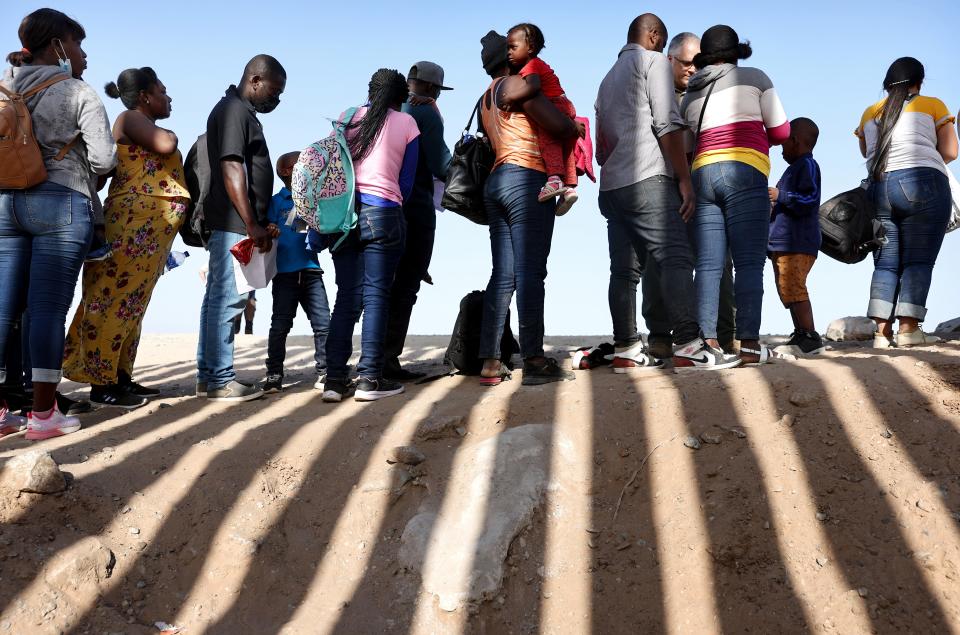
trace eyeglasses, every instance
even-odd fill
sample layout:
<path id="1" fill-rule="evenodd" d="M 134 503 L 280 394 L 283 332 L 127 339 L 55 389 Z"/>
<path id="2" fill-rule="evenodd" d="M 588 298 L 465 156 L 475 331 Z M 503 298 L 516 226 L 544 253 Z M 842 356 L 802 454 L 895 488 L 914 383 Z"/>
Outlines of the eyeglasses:
<path id="1" fill-rule="evenodd" d="M 685 68 L 689 68 L 694 66 L 693 60 L 683 60 L 677 57 L 671 57 L 672 60 L 678 63 Z"/>

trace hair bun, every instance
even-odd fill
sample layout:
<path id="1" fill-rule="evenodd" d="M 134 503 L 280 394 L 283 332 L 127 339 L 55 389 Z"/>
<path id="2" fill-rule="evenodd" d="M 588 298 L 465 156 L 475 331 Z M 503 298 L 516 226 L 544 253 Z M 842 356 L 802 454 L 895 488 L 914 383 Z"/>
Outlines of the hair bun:
<path id="1" fill-rule="evenodd" d="M 115 82 L 109 82 L 105 85 L 104 89 L 107 96 L 113 99 L 120 99 L 121 95 L 119 88 Z"/>
<path id="2" fill-rule="evenodd" d="M 753 50 L 748 40 L 747 42 L 739 43 L 737 47 L 737 57 L 742 60 L 751 57 Z"/>

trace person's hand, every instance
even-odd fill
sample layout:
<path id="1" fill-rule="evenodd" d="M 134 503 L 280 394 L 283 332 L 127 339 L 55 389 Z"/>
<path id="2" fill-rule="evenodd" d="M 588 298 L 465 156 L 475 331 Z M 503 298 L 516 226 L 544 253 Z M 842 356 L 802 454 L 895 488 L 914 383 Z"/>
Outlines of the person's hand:
<path id="1" fill-rule="evenodd" d="M 434 284 L 432 277 L 429 273 L 430 272 L 425 272 L 422 278 L 422 281 L 430 285 Z"/>
<path id="2" fill-rule="evenodd" d="M 680 214 L 684 222 L 689 222 L 695 212 L 696 206 L 696 199 L 691 179 L 687 178 L 680 181 L 679 188 L 682 201 L 680 209 Z"/>
<path id="3" fill-rule="evenodd" d="M 272 236 L 268 230 L 257 224 L 254 224 L 247 227 L 247 236 L 252 240 L 253 240 L 260 253 L 266 253 L 272 248 Z"/>
<path id="4" fill-rule="evenodd" d="M 579 137 L 582 139 L 586 137 L 586 126 L 583 122 L 579 121 L 574 121 L 577 128 Z"/>
<path id="5" fill-rule="evenodd" d="M 777 203 L 779 196 L 779 192 L 778 188 L 774 187 L 768 187 L 768 193 L 771 203 Z"/>
<path id="6" fill-rule="evenodd" d="M 270 236 L 275 239 L 279 237 L 280 233 L 280 229 L 275 223 L 269 223 L 266 229 Z"/>
<path id="7" fill-rule="evenodd" d="M 418 95 L 411 95 L 409 99 L 409 104 L 416 106 L 423 105 L 427 105 L 435 103 L 435 99 L 431 97 Z"/>

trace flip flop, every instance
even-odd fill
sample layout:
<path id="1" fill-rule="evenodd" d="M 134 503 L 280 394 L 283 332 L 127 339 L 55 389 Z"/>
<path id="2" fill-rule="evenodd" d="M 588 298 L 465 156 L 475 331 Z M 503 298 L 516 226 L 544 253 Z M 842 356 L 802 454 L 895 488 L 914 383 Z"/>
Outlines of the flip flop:
<path id="1" fill-rule="evenodd" d="M 512 380 L 512 374 L 505 364 L 501 363 L 497 376 L 489 377 L 480 377 L 480 385 L 491 387 L 499 385 L 504 381 Z"/>

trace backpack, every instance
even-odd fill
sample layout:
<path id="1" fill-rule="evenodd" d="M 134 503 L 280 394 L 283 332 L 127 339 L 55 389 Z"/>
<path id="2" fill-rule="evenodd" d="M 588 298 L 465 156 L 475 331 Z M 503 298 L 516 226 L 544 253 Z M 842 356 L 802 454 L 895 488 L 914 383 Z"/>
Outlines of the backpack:
<path id="1" fill-rule="evenodd" d="M 47 173 L 39 144 L 33 132 L 32 114 L 26 103 L 26 99 L 43 90 L 57 83 L 70 79 L 69 75 L 63 74 L 52 78 L 23 93 L 14 93 L 0 85 L 0 91 L 8 98 L 0 101 L 0 190 L 18 190 L 29 189 L 46 181 Z M 79 139 L 79 135 L 59 151 L 54 160 L 61 161 Z"/>
<path id="2" fill-rule="evenodd" d="M 835 196 L 822 205 L 819 210 L 819 218 L 822 237 L 820 251 L 838 261 L 850 264 L 858 263 L 887 242 L 885 229 L 880 221 L 876 219 L 874 206 L 866 189 L 861 186 Z"/>
<path id="3" fill-rule="evenodd" d="M 450 342 L 444 358 L 444 363 L 452 366 L 464 375 L 479 375 L 484 362 L 479 355 L 482 315 L 485 291 L 473 291 L 462 298 Z M 510 313 L 508 309 L 501 344 L 501 362 L 512 370 L 514 366 L 511 362 L 512 356 L 519 351 L 519 346 L 512 333 L 510 325 Z"/>
<path id="4" fill-rule="evenodd" d="M 352 107 L 344 113 L 343 118 L 333 124 L 334 131 L 331 135 L 312 144 L 301 152 L 292 174 L 291 192 L 296 214 L 309 228 L 320 234 L 342 234 L 330 250 L 334 251 L 357 225 L 358 217 L 355 205 L 355 174 L 349 148 L 345 136 L 345 129 L 358 109 Z"/>
<path id="5" fill-rule="evenodd" d="M 200 135 L 187 154 L 184 167 L 184 175 L 191 200 L 178 234 L 186 245 L 194 247 L 205 247 L 210 237 L 210 231 L 204 226 L 204 205 L 211 188 L 211 177 L 206 134 Z"/>

